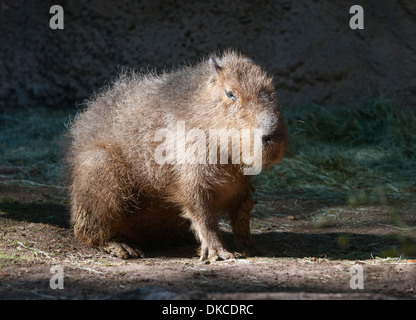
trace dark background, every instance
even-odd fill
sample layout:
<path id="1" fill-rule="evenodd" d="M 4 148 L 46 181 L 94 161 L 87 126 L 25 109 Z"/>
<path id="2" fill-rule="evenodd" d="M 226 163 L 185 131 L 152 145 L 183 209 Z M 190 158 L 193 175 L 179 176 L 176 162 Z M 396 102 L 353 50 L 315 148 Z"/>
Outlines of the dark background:
<path id="1" fill-rule="evenodd" d="M 279 100 L 286 106 L 314 102 L 327 106 L 354 103 L 366 98 L 383 95 L 402 107 L 415 108 L 413 97 L 416 92 L 416 6 L 415 0 L 341 1 L 209 1 L 137 1 L 131 0 L 115 1 L 101 0 L 54 1 L 2 0 L 0 7 L 0 100 L 6 102 L 1 106 L 28 106 L 43 105 L 54 107 L 74 106 L 115 76 L 122 67 L 146 68 L 150 67 L 167 68 L 197 59 L 213 51 L 234 48 L 249 56 L 273 73 L 279 85 Z M 350 30 L 350 7 L 355 4 L 363 5 L 365 15 L 365 30 Z M 64 8 L 65 30 L 51 30 L 49 26 L 50 15 L 49 8 L 55 3 Z"/>

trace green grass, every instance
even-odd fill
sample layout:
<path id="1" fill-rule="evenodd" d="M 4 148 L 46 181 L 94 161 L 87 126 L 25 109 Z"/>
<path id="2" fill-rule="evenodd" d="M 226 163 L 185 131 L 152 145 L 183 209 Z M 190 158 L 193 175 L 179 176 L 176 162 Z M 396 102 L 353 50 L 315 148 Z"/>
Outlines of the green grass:
<path id="1" fill-rule="evenodd" d="M 416 119 L 414 114 L 399 109 L 386 99 L 377 98 L 352 106 L 342 106 L 327 109 L 314 104 L 284 110 L 289 136 L 287 155 L 281 163 L 257 177 L 257 185 L 265 196 L 284 190 L 295 192 L 300 196 L 330 198 L 343 198 L 354 204 L 373 202 L 384 202 L 386 198 L 405 199 L 414 197 L 416 190 Z"/>
<path id="2" fill-rule="evenodd" d="M 14 168 L 13 174 L 15 178 L 23 179 L 29 182 L 43 183 L 48 184 L 58 184 L 60 180 L 61 164 L 61 150 L 66 123 L 69 121 L 69 112 L 65 110 L 56 110 L 45 108 L 25 108 L 16 110 L 8 109 L 1 105 L 2 109 L 0 116 L 0 165 Z"/>
<path id="3" fill-rule="evenodd" d="M 352 204 L 371 201 L 383 201 L 386 197 L 401 199 L 414 196 L 416 189 L 416 119 L 414 115 L 399 109 L 386 99 L 376 98 L 356 105 L 327 108 L 314 104 L 284 109 L 289 135 L 287 155 L 280 164 L 254 178 L 260 195 L 273 197 L 278 192 L 296 192 L 298 197 L 338 198 L 347 199 Z M 18 178 L 45 184 L 60 184 L 62 142 L 66 127 L 73 112 L 40 107 L 36 108 L 12 110 L 3 104 L 0 114 L 0 165 L 15 168 Z"/>

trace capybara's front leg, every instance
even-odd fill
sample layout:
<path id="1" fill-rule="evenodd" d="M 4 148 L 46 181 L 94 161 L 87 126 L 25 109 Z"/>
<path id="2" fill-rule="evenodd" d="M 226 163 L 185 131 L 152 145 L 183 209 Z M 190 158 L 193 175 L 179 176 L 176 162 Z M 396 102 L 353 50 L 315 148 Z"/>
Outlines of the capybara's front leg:
<path id="1" fill-rule="evenodd" d="M 241 204 L 239 208 L 236 212 L 232 213 L 230 217 L 231 219 L 231 224 L 233 232 L 234 240 L 235 245 L 237 250 L 244 255 L 250 256 L 262 253 L 261 250 L 256 249 L 254 245 L 250 231 L 250 212 L 253 208 L 253 201 L 251 197 L 247 197 Z"/>
<path id="2" fill-rule="evenodd" d="M 219 226 L 218 215 L 207 208 L 197 205 L 193 205 L 192 207 L 186 208 L 184 216 L 191 220 L 192 225 L 190 225 L 201 244 L 200 249 L 200 261 L 207 260 L 207 259 L 211 261 L 232 259 L 235 256 L 225 248 L 221 233 Z"/>

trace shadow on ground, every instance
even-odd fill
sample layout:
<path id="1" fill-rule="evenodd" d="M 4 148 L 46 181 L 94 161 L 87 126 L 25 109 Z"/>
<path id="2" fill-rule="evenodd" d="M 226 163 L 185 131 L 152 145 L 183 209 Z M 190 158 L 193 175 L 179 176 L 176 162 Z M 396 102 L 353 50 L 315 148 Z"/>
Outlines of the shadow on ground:
<path id="1" fill-rule="evenodd" d="M 62 204 L 57 203 L 40 201 L 30 202 L 22 202 L 9 198 L 4 198 L 0 200 L 0 218 L 11 219 L 18 221 L 47 224 L 64 228 L 69 228 L 69 215 L 67 206 Z"/>
<path id="2" fill-rule="evenodd" d="M 365 233 L 365 229 L 360 230 L 360 233 L 346 232 L 341 223 L 338 222 L 337 232 L 333 232 L 333 228 L 328 231 L 316 228 L 315 224 L 311 221 L 300 220 L 288 221 L 285 217 L 294 212 L 285 212 L 282 219 L 282 214 L 275 216 L 267 216 L 267 225 L 272 224 L 273 227 L 266 227 L 267 231 L 253 234 L 254 243 L 264 252 L 263 257 L 280 257 L 299 258 L 310 257 L 347 260 L 368 259 L 394 253 L 397 248 L 411 248 L 410 255 L 415 254 L 416 243 L 413 238 L 399 235 L 395 233 L 390 233 L 379 235 Z M 31 223 L 48 225 L 67 230 L 67 236 L 73 238 L 69 223 L 68 205 L 44 201 L 38 201 L 22 203 L 10 198 L 2 198 L 0 202 L 0 220 L 9 219 L 23 223 Z M 195 258 L 197 245 L 195 241 L 172 243 L 162 246 L 156 246 L 145 248 L 146 257 Z M 322 208 L 328 208 L 329 202 L 323 202 L 311 204 L 309 199 L 304 202 L 299 201 L 298 207 L 302 212 L 307 206 L 310 210 L 317 211 Z M 297 225 L 302 224 L 301 230 L 307 230 L 307 232 L 289 231 L 291 232 L 269 230 L 274 228 L 278 229 L 282 223 L 287 225 L 289 223 L 295 231 Z M 228 231 L 223 231 L 224 238 L 229 248 L 233 248 L 232 234 Z M 47 228 L 41 231 L 48 233 Z M 71 239 L 72 244 L 75 239 Z"/>

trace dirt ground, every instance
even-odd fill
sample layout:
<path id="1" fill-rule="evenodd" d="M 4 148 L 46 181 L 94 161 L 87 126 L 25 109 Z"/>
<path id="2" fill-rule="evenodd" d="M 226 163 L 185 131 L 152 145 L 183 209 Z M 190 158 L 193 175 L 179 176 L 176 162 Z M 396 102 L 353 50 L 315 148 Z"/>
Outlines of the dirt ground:
<path id="1" fill-rule="evenodd" d="M 400 210 L 400 224 L 393 220 L 397 218 L 391 206 L 377 204 L 349 207 L 345 201 L 326 199 L 307 199 L 294 193 L 270 200 L 257 198 L 251 226 L 255 243 L 265 251 L 264 256 L 208 263 L 199 261 L 195 254 L 196 246 L 192 243 L 148 250 L 146 259 L 119 260 L 95 249 L 84 246 L 75 239 L 69 226 L 67 205 L 63 189 L 46 186 L 25 186 L 0 184 L 0 299 L 416 299 L 416 263 L 414 234 L 416 229 L 415 203 L 402 204 Z M 50 268 L 55 265 L 61 266 L 64 276 L 63 289 L 51 289 L 50 282 L 57 283 Z M 232 238 L 227 220 L 220 223 L 227 243 L 232 243 Z M 363 288 L 354 288 L 358 274 L 353 270 L 362 270 Z"/>

